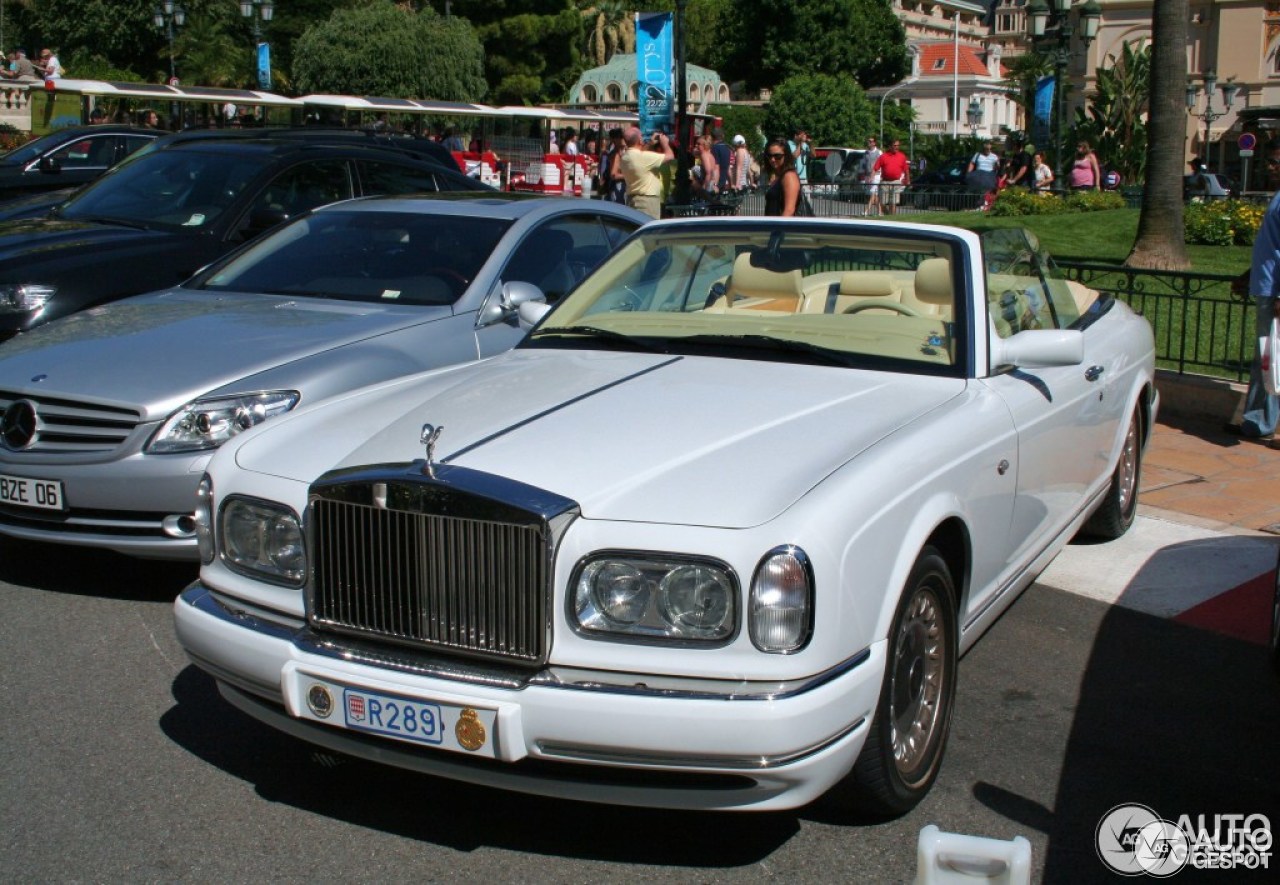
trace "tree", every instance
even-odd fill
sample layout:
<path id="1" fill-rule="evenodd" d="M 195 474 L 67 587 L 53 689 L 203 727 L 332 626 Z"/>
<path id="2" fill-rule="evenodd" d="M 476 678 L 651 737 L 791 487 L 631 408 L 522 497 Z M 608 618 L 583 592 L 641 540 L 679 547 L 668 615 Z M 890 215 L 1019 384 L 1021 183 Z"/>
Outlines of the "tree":
<path id="1" fill-rule="evenodd" d="M 879 117 L 859 85 L 848 75 L 802 74 L 786 79 L 776 86 L 765 116 L 765 135 L 770 138 L 789 137 L 799 128 L 807 130 L 814 144 L 847 145 L 858 143 L 859 139 L 874 131 Z"/>
<path id="2" fill-rule="evenodd" d="M 452 0 L 452 13 L 468 17 L 485 50 L 485 73 L 492 101 L 502 104 L 532 104 L 563 99 L 582 69 L 580 46 L 583 16 L 570 0 Z"/>
<path id="3" fill-rule="evenodd" d="M 1147 98 L 1150 86 L 1151 47 L 1136 50 L 1129 44 L 1125 44 L 1120 59 L 1110 58 L 1111 66 L 1097 68 L 1095 90 L 1086 109 L 1077 109 L 1076 139 L 1084 138 L 1094 145 L 1101 163 L 1116 169 L 1125 181 L 1141 181 L 1145 165 L 1147 142 L 1147 129 L 1144 119 L 1147 113 Z"/>
<path id="4" fill-rule="evenodd" d="M 1183 270 L 1190 266 L 1186 253 L 1182 198 L 1182 162 L 1185 133 L 1185 84 L 1187 71 L 1186 46 L 1189 13 L 1187 0 L 1164 0 L 1153 5 L 1152 17 L 1153 33 L 1151 56 L 1150 109 L 1147 127 L 1149 135 L 1146 160 L 1146 176 L 1137 238 L 1125 263 L 1129 266 L 1168 270 Z"/>
<path id="5" fill-rule="evenodd" d="M 376 0 L 365 6 L 337 9 L 326 22 L 306 29 L 294 49 L 293 80 L 301 92 L 428 98 L 449 101 L 476 101 L 484 97 L 486 86 L 483 76 L 483 49 L 466 19 L 441 16 L 428 7 L 419 12 L 384 0 Z"/>
<path id="6" fill-rule="evenodd" d="M 631 9 L 631 3 L 624 0 L 578 0 L 585 28 L 583 50 L 584 62 L 589 66 L 603 66 L 616 52 L 630 53 L 635 51 L 634 15 Z"/>
<path id="7" fill-rule="evenodd" d="M 884 0 L 739 0 L 726 6 L 719 18 L 720 43 L 725 54 L 717 62 L 721 76 L 731 80 L 742 79 L 750 90 L 773 86 L 797 74 L 851 75 L 863 89 L 899 82 L 910 70 L 904 27 Z"/>

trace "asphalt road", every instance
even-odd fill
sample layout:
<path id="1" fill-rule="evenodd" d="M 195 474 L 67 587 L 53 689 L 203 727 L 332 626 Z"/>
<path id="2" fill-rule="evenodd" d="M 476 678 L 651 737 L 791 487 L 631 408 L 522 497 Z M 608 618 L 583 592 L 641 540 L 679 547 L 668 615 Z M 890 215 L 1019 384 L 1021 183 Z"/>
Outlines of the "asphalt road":
<path id="1" fill-rule="evenodd" d="M 1042 586 L 1030 589 L 961 663 L 958 708 L 940 782 L 921 806 L 899 821 L 857 821 L 828 799 L 794 813 L 720 815 L 623 809 L 542 799 L 459 785 L 318 752 L 246 718 L 220 699 L 211 680 L 187 663 L 172 633 L 171 603 L 195 570 L 81 551 L 0 540 L 0 881 L 372 881 L 788 881 L 905 882 L 914 878 L 917 834 L 929 822 L 947 831 L 1007 839 L 1020 834 L 1032 841 L 1037 882 L 1110 881 L 1094 850 L 1095 829 L 1106 811 L 1122 803 L 1144 803 L 1171 820 L 1182 814 L 1265 813 L 1280 828 L 1280 684 L 1267 669 L 1264 649 Z M 1173 881 L 1241 882 L 1241 873 L 1182 871 Z"/>

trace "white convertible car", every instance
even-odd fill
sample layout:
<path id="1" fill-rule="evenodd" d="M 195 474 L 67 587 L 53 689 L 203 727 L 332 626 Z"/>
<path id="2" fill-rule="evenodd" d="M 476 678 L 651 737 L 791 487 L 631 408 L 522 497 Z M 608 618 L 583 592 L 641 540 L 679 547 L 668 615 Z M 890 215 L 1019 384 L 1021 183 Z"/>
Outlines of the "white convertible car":
<path id="1" fill-rule="evenodd" d="M 1078 532 L 1118 537 L 1134 520 L 1142 448 L 1157 411 L 1151 327 L 1121 302 L 1063 279 L 1025 231 L 987 233 L 909 223 L 712 217 L 644 226 L 551 311 L 523 297 L 522 317 L 538 324 L 517 350 L 479 363 L 386 382 L 281 417 L 229 441 L 210 463 L 197 510 L 203 571 L 175 604 L 178 638 L 232 704 L 277 728 L 332 749 L 458 780 L 536 793 L 619 804 L 708 809 L 775 809 L 801 806 L 835 787 L 861 808 L 895 815 L 921 801 L 938 773 L 953 711 L 958 658 Z"/>

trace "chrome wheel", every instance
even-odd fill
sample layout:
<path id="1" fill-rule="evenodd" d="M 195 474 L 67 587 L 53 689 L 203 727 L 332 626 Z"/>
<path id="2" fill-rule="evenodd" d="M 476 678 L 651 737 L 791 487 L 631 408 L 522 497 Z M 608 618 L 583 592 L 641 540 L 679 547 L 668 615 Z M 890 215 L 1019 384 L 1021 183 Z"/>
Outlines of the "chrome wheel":
<path id="1" fill-rule="evenodd" d="M 1137 419 L 1135 415 L 1130 424 L 1123 445 L 1116 475 L 1118 500 L 1120 512 L 1127 515 L 1136 502 L 1141 440 L 1139 433 Z"/>
<path id="2" fill-rule="evenodd" d="M 936 591 L 930 585 L 917 588 L 909 602 L 893 644 L 889 717 L 893 757 L 898 773 L 909 786 L 920 779 L 920 770 L 929 758 L 942 720 L 941 700 L 949 677 L 945 633 L 946 628 Z"/>

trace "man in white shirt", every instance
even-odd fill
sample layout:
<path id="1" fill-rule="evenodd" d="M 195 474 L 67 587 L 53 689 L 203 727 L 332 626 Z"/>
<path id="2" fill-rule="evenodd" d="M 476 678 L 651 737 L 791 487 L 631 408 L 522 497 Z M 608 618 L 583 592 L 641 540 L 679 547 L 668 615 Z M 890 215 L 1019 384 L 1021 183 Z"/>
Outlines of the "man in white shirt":
<path id="1" fill-rule="evenodd" d="M 50 49 L 46 48 L 41 51 L 39 63 L 36 66 L 46 80 L 57 79 L 63 77 L 64 73 L 59 61 Z"/>

